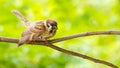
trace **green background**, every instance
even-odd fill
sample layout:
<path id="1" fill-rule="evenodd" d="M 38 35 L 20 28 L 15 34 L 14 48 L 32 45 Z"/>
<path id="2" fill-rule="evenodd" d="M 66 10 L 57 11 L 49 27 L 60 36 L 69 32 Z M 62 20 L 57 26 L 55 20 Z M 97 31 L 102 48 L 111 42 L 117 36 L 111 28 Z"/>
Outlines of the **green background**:
<path id="1" fill-rule="evenodd" d="M 49 18 L 57 21 L 58 23 L 58 29 L 57 34 L 52 38 L 56 38 L 70 35 L 80 33 L 92 31 L 96 31 L 115 30 L 120 30 L 120 0 L 0 0 L 0 36 L 7 37 L 16 38 L 20 38 L 20 36 L 22 32 L 25 28 L 21 20 L 20 20 L 10 11 L 14 10 L 18 10 L 27 18 L 31 21 L 35 21 L 48 19 Z M 69 55 L 65 54 L 44 46 L 24 45 L 18 48 L 16 44 L 12 43 L 2 42 L 0 42 L 0 68 L 109 68 L 109 67 L 102 64 L 95 63 L 88 60 L 87 60 Z M 102 59 L 103 60 L 108 61 L 120 67 L 120 36 L 118 35 L 98 35 L 100 36 L 95 36 L 83 37 L 66 41 L 57 43 L 54 45 L 67 49 L 87 55 L 98 59 Z"/>

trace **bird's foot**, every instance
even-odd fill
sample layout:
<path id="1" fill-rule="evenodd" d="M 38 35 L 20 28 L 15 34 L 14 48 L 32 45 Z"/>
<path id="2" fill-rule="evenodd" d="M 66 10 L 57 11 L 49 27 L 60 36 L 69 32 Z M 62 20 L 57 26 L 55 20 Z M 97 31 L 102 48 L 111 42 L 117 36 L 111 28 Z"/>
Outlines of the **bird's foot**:
<path id="1" fill-rule="evenodd" d="M 42 40 L 46 46 L 47 45 L 49 44 L 49 41 L 47 40 Z"/>

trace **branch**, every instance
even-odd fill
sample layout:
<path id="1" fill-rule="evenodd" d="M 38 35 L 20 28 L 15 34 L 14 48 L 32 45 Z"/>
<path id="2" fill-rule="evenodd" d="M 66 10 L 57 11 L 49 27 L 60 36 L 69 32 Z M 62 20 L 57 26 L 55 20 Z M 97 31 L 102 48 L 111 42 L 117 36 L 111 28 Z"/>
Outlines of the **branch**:
<path id="1" fill-rule="evenodd" d="M 90 36 L 95 35 L 120 35 L 120 31 L 98 31 L 96 32 L 89 32 L 81 33 L 73 35 L 63 37 L 54 39 L 53 40 L 49 40 L 49 42 L 54 43 L 60 42 L 72 39 L 80 37 Z M 19 41 L 17 39 L 13 38 L 8 38 L 0 37 L 0 41 L 3 42 L 8 42 L 17 43 Z M 42 43 L 40 44 L 44 44 L 42 41 L 38 40 L 35 40 L 40 43 L 38 44 Z"/>
<path id="2" fill-rule="evenodd" d="M 89 32 L 81 33 L 69 36 L 59 38 L 51 40 L 52 44 L 53 43 L 59 42 L 72 39 L 80 37 L 88 36 L 97 35 L 120 35 L 120 31 L 98 31 L 96 32 Z"/>
<path id="3" fill-rule="evenodd" d="M 83 54 L 72 51 L 64 49 L 54 45 L 50 45 L 47 47 L 49 47 L 62 52 L 67 54 L 79 57 L 85 59 L 90 60 L 96 63 L 99 63 L 109 66 L 113 68 L 119 68 L 117 66 L 111 63 L 106 61 L 93 58 L 86 55 L 83 55 Z"/>
<path id="4" fill-rule="evenodd" d="M 75 56 L 77 56 L 81 58 L 90 60 L 94 62 L 103 64 L 109 66 L 113 68 L 119 68 L 117 66 L 111 63 L 106 61 L 93 58 L 79 53 L 64 49 L 57 46 L 52 45 L 52 43 L 60 42 L 63 41 L 75 38 L 86 36 L 99 35 L 119 35 L 120 33 L 120 31 L 99 31 L 97 32 L 89 32 L 77 34 L 69 36 L 64 37 L 51 40 L 49 40 L 49 44 L 47 45 L 42 41 L 37 40 L 35 41 L 33 42 L 35 43 L 29 43 L 27 44 L 32 44 L 43 45 L 54 49 L 62 52 L 68 54 Z M 17 39 L 9 38 L 0 37 L 0 41 L 3 42 L 9 42 L 16 43 L 20 40 Z"/>

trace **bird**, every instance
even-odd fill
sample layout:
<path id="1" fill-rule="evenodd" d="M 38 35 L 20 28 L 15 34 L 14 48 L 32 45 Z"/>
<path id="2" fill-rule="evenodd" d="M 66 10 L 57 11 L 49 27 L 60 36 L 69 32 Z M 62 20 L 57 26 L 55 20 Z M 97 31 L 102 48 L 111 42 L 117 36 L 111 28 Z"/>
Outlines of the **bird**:
<path id="1" fill-rule="evenodd" d="M 27 42 L 31 42 L 36 40 L 37 39 L 41 40 L 42 41 L 48 41 L 46 40 L 52 37 L 56 34 L 57 26 L 57 22 L 53 20 L 49 19 L 46 20 L 33 23 L 30 23 L 26 29 L 27 30 L 24 30 L 18 43 L 18 46 L 20 46 L 25 43 Z"/>
<path id="2" fill-rule="evenodd" d="M 20 46 L 24 44 L 24 43 L 28 43 L 33 42 L 37 39 L 39 39 L 39 40 L 47 42 L 47 40 L 55 35 L 58 28 L 57 26 L 57 22 L 56 21 L 51 19 L 47 19 L 42 21 L 33 22 L 29 22 L 20 12 L 15 10 L 15 11 L 12 12 L 19 17 L 19 18 L 23 20 L 25 25 L 26 25 L 26 29 L 22 32 L 21 37 L 18 42 L 18 46 Z"/>

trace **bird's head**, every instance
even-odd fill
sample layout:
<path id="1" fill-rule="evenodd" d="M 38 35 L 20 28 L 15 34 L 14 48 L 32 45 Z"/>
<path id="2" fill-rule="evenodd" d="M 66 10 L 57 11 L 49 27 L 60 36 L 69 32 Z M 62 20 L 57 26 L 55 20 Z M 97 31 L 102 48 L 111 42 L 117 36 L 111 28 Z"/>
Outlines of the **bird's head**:
<path id="1" fill-rule="evenodd" d="M 44 21 L 44 24 L 47 30 L 50 31 L 51 34 L 52 32 L 57 30 L 57 22 L 54 20 L 48 19 Z"/>

